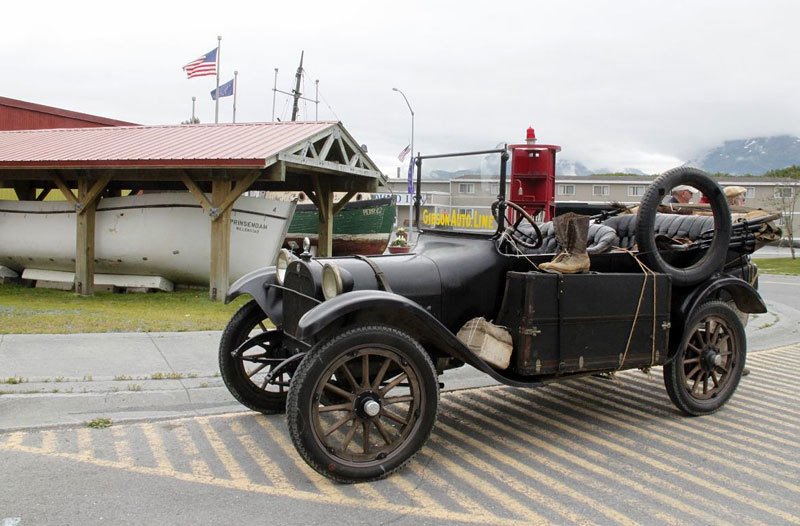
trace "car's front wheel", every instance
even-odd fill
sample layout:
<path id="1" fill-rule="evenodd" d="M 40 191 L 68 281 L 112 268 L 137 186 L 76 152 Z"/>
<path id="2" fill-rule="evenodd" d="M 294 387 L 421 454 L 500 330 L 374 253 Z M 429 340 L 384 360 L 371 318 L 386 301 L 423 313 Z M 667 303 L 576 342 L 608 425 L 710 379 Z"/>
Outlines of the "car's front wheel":
<path id="1" fill-rule="evenodd" d="M 283 332 L 274 327 L 265 313 L 255 301 L 251 300 L 240 308 L 231 319 L 222 334 L 218 355 L 221 376 L 227 388 L 238 401 L 249 408 L 266 414 L 280 413 L 285 410 L 286 399 L 290 380 L 299 360 L 283 346 Z"/>
<path id="2" fill-rule="evenodd" d="M 663 370 L 666 389 L 671 400 L 680 409 L 689 415 L 700 415 L 712 413 L 722 407 L 733 394 L 737 387 L 744 367 L 746 354 L 746 342 L 744 329 L 738 315 L 727 303 L 719 301 L 710 301 L 700 306 L 687 322 L 683 337 L 674 357 L 665 364 Z"/>
<path id="3" fill-rule="evenodd" d="M 323 475 L 337 481 L 349 483 L 381 479 L 404 466 L 421 448 L 427 440 L 435 422 L 439 395 L 437 376 L 431 360 L 420 344 L 402 331 L 385 326 L 368 326 L 347 330 L 308 353 L 299 366 L 291 384 L 287 405 L 288 425 L 293 442 L 299 453 L 310 466 Z"/>

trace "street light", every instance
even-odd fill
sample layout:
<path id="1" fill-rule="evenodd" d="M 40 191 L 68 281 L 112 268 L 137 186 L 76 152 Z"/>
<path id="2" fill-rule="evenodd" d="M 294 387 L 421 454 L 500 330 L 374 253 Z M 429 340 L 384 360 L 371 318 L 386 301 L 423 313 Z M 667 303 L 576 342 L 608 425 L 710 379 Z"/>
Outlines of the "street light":
<path id="1" fill-rule="evenodd" d="M 411 114 L 411 146 L 410 144 L 412 158 L 411 161 L 412 166 L 414 166 L 414 112 L 405 94 L 399 89 L 393 86 L 392 90 L 400 93 L 406 103 Z M 413 171 L 410 171 L 409 177 L 410 179 L 408 187 L 409 191 L 409 233 L 413 230 L 414 213 L 413 212 Z"/>

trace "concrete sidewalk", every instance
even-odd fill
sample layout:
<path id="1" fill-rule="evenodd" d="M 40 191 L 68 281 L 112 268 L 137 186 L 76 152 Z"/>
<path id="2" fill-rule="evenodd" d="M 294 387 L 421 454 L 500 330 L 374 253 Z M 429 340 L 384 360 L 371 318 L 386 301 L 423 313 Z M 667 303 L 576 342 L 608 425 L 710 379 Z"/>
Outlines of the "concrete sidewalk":
<path id="1" fill-rule="evenodd" d="M 6 430 L 78 424 L 100 417 L 121 421 L 247 411 L 228 391 L 219 375 L 218 350 L 221 331 L 204 332 L 82 334 L 62 335 L 0 335 L 0 432 Z M 495 384 L 490 377 L 468 366 L 444 373 L 441 379 L 449 390 Z"/>
<path id="2" fill-rule="evenodd" d="M 0 335 L 0 430 L 80 423 L 99 417 L 107 417 L 115 421 L 158 417 L 183 416 L 245 410 L 227 391 L 219 375 L 217 352 L 221 331 L 176 333 L 131 333 L 52 335 Z"/>

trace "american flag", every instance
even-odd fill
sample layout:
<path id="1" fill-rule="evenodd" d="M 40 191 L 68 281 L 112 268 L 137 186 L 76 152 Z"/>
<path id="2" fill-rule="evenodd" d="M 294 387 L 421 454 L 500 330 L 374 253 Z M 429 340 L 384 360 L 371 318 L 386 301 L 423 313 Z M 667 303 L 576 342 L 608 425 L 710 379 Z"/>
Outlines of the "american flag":
<path id="1" fill-rule="evenodd" d="M 411 150 L 411 146 L 410 144 L 406 147 L 399 153 L 398 158 L 400 162 L 403 162 L 406 156 Z"/>
<path id="2" fill-rule="evenodd" d="M 217 59 L 217 54 L 218 48 L 216 48 L 204 55 L 183 66 L 184 71 L 186 71 L 188 78 L 216 75 Z"/>

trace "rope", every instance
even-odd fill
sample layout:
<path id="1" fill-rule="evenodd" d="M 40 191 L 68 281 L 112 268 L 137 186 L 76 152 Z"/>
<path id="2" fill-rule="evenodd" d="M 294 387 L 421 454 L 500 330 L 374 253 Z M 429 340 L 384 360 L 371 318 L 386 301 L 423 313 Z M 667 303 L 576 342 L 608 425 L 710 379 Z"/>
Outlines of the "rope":
<path id="1" fill-rule="evenodd" d="M 627 357 L 641 309 L 643 299 L 647 284 L 648 275 L 653 276 L 653 320 L 651 344 L 651 363 L 655 363 L 655 343 L 657 307 L 656 277 L 656 273 L 647 267 L 647 265 L 639 259 L 638 255 L 631 250 L 618 247 L 614 247 L 632 256 L 637 263 L 644 274 L 643 282 L 638 301 L 636 310 L 623 355 L 617 370 L 621 370 Z"/>

